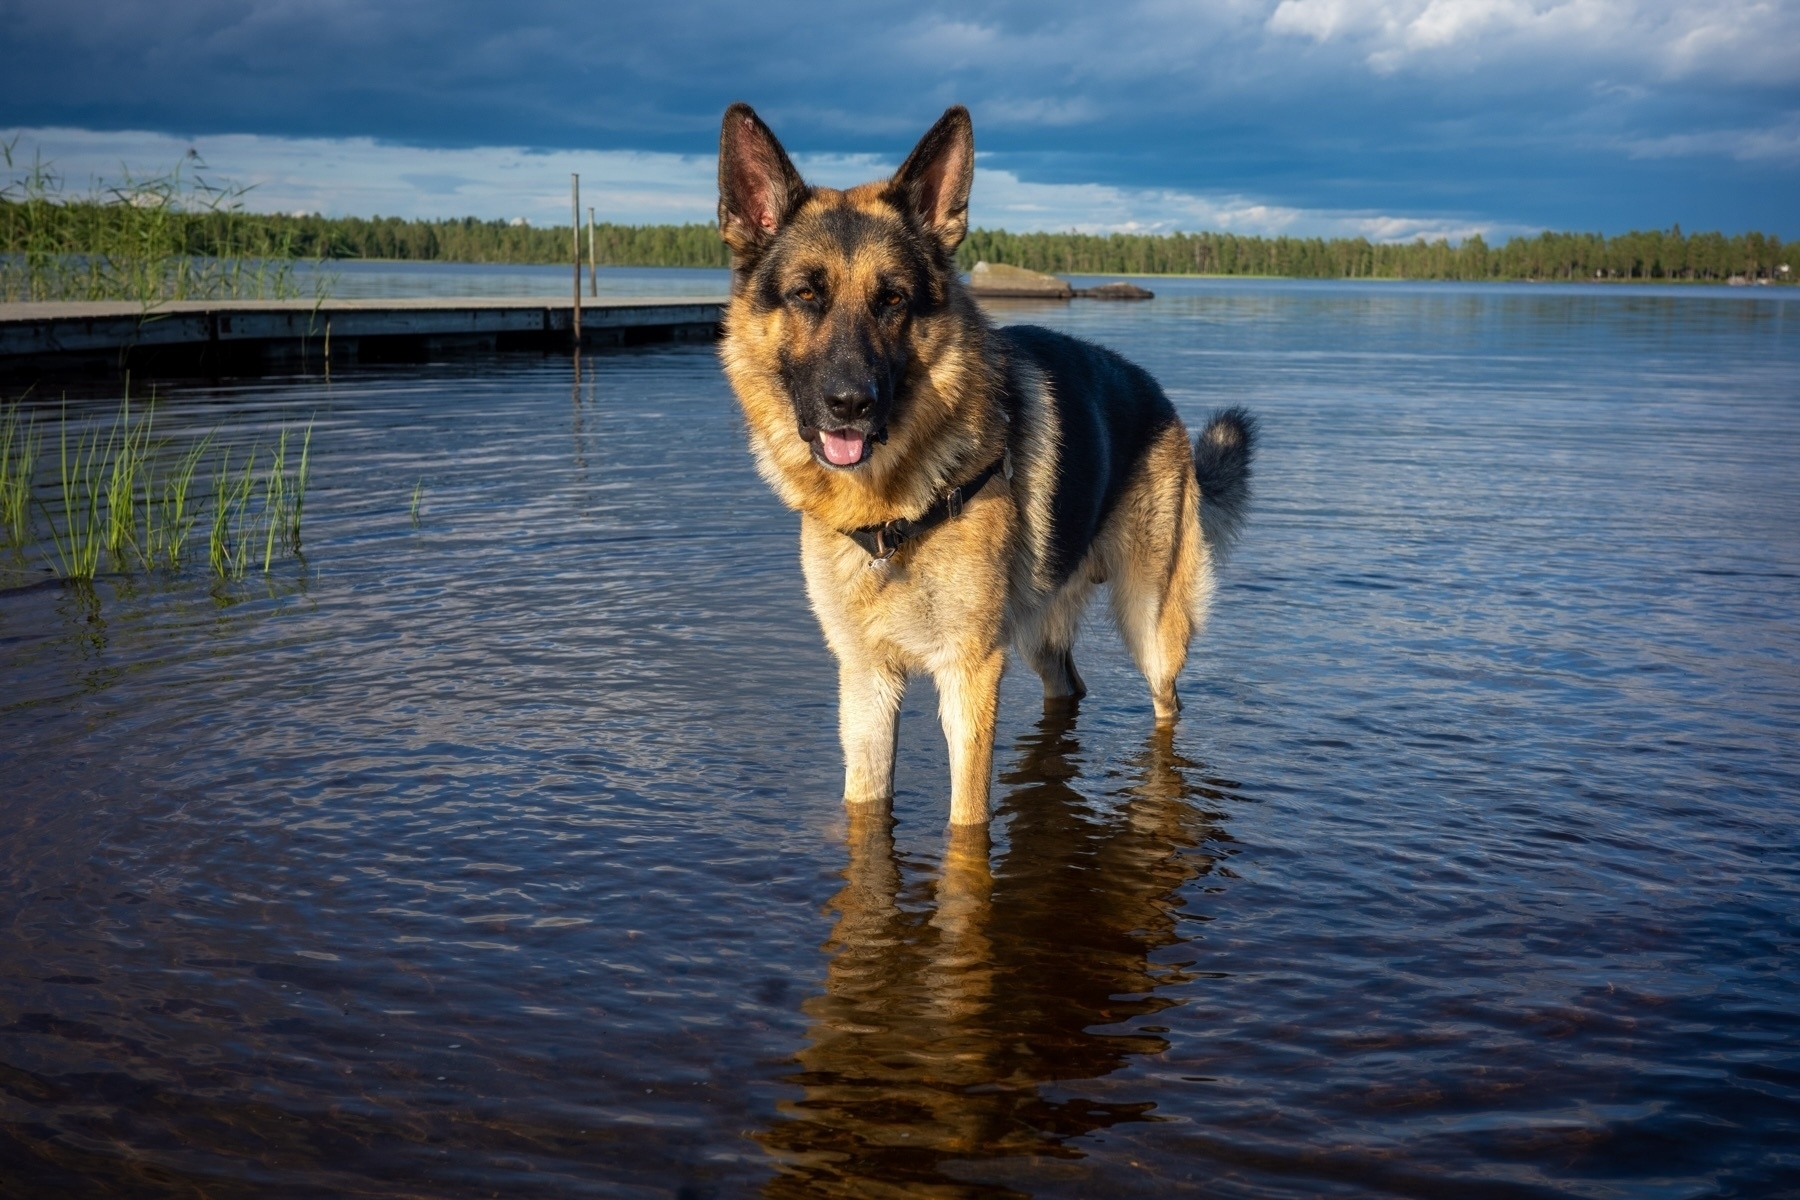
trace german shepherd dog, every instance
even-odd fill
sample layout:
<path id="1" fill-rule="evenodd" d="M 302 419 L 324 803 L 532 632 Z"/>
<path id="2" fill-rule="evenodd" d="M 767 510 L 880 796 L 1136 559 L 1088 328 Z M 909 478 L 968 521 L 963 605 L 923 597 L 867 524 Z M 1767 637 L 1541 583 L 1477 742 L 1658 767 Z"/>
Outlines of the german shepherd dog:
<path id="1" fill-rule="evenodd" d="M 1147 680 L 1158 723 L 1177 717 L 1176 679 L 1212 596 L 1212 557 L 1236 533 L 1247 504 L 1254 421 L 1237 408 L 1216 415 L 1192 445 L 1170 402 L 1151 375 L 1108 350 L 1039 326 L 992 327 L 959 280 L 953 254 L 967 232 L 975 143 L 967 109 L 950 107 L 891 178 L 843 191 L 806 185 L 772 132 L 748 105 L 735 104 L 724 114 L 719 163 L 719 229 L 732 254 L 732 294 L 719 353 L 741 405 L 758 469 L 783 502 L 801 513 L 801 560 L 809 599 L 838 663 L 846 803 L 889 803 L 892 795 L 898 713 L 909 674 L 929 673 L 936 683 L 950 760 L 952 825 L 987 821 L 999 683 L 1009 642 L 1042 678 L 1047 704 L 1075 701 L 1086 692 L 1070 653 L 1080 617 L 1096 585 L 1108 582 L 1119 631 Z"/>

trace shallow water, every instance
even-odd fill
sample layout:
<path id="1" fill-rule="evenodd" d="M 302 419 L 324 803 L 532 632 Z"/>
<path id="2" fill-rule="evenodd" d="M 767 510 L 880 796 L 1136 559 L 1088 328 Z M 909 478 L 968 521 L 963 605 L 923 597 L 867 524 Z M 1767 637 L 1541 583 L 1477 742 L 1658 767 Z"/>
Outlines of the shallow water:
<path id="1" fill-rule="evenodd" d="M 574 285 L 572 265 L 482 264 L 422 261 L 336 260 L 320 264 L 300 264 L 295 275 L 301 293 L 311 296 L 321 284 L 332 299 L 439 297 L 502 297 L 539 296 L 567 301 Z M 602 267 L 590 274 L 584 267 L 581 286 L 584 297 L 592 291 L 603 297 L 719 297 L 729 292 L 729 272 L 722 269 L 631 267 Z"/>
<path id="2" fill-rule="evenodd" d="M 1800 1181 L 1800 1006 L 1796 1005 L 1800 676 L 1800 307 L 1783 292 L 1161 282 L 1151 304 L 1016 305 L 1005 312 L 1114 344 L 1158 373 L 1187 419 L 1241 401 L 1264 419 L 1256 514 L 1182 684 L 1187 710 L 1172 738 L 1153 733 L 1148 695 L 1098 620 L 1076 650 L 1091 693 L 1074 719 L 1043 716 L 1027 672 L 1006 678 L 992 843 L 945 840 L 946 758 L 925 682 L 904 713 L 895 821 L 848 821 L 839 800 L 833 668 L 803 600 L 795 528 L 751 470 L 732 402 L 706 347 L 647 348 L 568 363 L 523 356 L 182 389 L 163 400 L 158 427 L 253 439 L 283 421 L 317 420 L 304 560 L 220 589 L 200 575 L 104 578 L 93 599 L 50 585 L 0 593 L 0 886 L 0 1194 L 145 1196 L 1690 1196 L 1774 1194 Z"/>

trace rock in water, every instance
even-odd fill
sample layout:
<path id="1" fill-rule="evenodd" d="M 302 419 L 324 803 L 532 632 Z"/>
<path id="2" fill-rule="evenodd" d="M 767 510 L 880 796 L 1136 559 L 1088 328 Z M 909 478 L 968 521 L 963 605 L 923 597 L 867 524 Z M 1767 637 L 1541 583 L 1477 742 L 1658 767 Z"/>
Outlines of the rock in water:
<path id="1" fill-rule="evenodd" d="M 1146 289 L 1125 281 L 1118 281 L 1090 288 L 1076 289 L 1074 295 L 1078 297 L 1105 300 L 1148 300 L 1154 298 L 1154 293 Z"/>
<path id="2" fill-rule="evenodd" d="M 970 289 L 977 297 L 1067 299 L 1074 295 L 1074 290 L 1068 282 L 1056 276 L 1007 265 L 977 262 L 970 275 Z"/>

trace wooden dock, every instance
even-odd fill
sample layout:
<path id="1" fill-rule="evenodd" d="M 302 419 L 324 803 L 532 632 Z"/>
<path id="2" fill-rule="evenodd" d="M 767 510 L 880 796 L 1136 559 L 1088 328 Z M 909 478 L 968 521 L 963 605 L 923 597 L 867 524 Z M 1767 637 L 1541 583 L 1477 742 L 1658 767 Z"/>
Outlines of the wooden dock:
<path id="1" fill-rule="evenodd" d="M 313 363 L 414 361 L 456 351 L 565 351 L 572 347 L 573 301 L 534 297 L 168 302 L 148 311 L 130 302 L 0 303 L 0 367 L 11 369 L 145 367 L 206 373 L 251 374 Z M 583 348 L 593 348 L 672 340 L 712 340 L 723 316 L 727 298 L 583 298 L 579 328 Z"/>

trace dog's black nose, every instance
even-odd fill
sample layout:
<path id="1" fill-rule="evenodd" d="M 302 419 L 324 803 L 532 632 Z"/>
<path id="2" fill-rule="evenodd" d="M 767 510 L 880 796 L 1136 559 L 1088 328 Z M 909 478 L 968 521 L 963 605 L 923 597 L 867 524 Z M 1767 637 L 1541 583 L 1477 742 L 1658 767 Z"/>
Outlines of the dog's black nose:
<path id="1" fill-rule="evenodd" d="M 847 422 L 864 420 L 872 412 L 876 399 L 875 390 L 872 385 L 841 386 L 826 397 L 826 402 L 830 415 L 837 420 Z"/>

